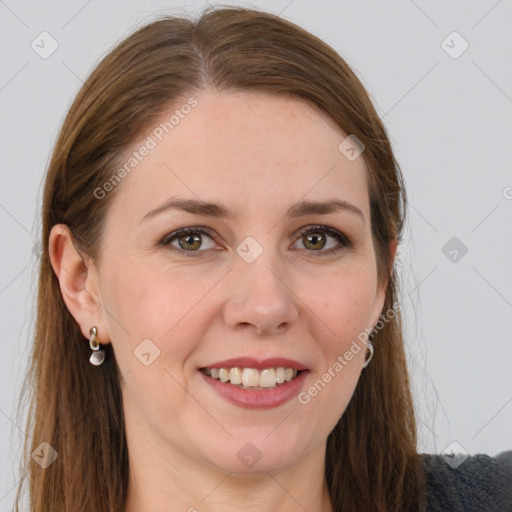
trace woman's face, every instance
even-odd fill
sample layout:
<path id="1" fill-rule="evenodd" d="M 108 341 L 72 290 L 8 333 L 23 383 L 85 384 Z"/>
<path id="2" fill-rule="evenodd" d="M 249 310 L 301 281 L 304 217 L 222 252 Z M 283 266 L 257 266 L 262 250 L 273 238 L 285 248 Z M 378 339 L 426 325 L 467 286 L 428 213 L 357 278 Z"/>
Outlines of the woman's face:
<path id="1" fill-rule="evenodd" d="M 362 370 L 365 353 L 360 334 L 376 323 L 383 307 L 384 291 L 378 286 L 363 157 L 349 159 L 337 148 L 345 137 L 328 119 L 302 100 L 254 93 L 202 93 L 194 96 L 197 104 L 190 108 L 174 107 L 127 151 L 126 161 L 134 157 L 117 191 L 106 219 L 101 260 L 95 272 L 100 302 L 98 322 L 101 338 L 111 340 L 120 370 L 127 434 L 132 452 L 158 453 L 164 464 L 199 463 L 224 472 L 281 471 L 324 451 L 326 439 L 348 405 Z M 205 375 L 205 371 L 224 378 L 245 379 L 246 388 Z M 276 379 L 287 381 L 293 369 L 302 371 L 289 383 L 275 385 Z M 178 108 L 180 115 L 165 125 Z"/>

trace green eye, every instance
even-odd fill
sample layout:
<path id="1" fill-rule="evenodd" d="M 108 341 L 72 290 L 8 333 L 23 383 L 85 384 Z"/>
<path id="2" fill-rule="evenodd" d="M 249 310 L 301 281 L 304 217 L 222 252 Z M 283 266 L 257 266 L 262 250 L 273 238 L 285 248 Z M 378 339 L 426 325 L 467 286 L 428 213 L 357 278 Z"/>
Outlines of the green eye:
<path id="1" fill-rule="evenodd" d="M 344 234 L 332 228 L 325 226 L 315 226 L 303 231 L 296 243 L 302 242 L 303 249 L 305 249 L 311 252 L 317 252 L 321 255 L 334 254 L 344 249 L 353 247 L 352 241 Z M 300 249 L 301 247 L 295 247 Z"/>
<path id="2" fill-rule="evenodd" d="M 183 234 L 176 238 L 181 249 L 186 250 L 190 250 L 194 251 L 198 250 L 201 246 L 202 242 L 202 235 Z"/>
<path id="3" fill-rule="evenodd" d="M 205 250 L 214 248 L 215 244 L 209 232 L 202 228 L 183 228 L 168 235 L 160 242 L 164 246 L 168 246 L 179 251 L 191 253 L 194 252 L 201 252 Z"/>
<path id="4" fill-rule="evenodd" d="M 332 228 L 325 226 L 314 226 L 302 232 L 294 244 L 294 248 L 308 251 L 312 254 L 318 252 L 318 256 L 325 255 L 332 255 L 344 249 L 353 247 L 353 242 L 344 234 Z M 201 227 L 196 227 L 192 228 L 183 228 L 167 235 L 160 242 L 161 245 L 184 255 L 189 256 L 211 249 L 215 249 L 216 245 L 209 229 Z M 296 245 L 300 243 L 302 247 Z"/>
<path id="5" fill-rule="evenodd" d="M 326 244 L 326 236 L 322 233 L 318 232 L 313 234 L 303 235 L 303 241 L 304 245 L 307 249 L 316 250 L 323 249 Z"/>

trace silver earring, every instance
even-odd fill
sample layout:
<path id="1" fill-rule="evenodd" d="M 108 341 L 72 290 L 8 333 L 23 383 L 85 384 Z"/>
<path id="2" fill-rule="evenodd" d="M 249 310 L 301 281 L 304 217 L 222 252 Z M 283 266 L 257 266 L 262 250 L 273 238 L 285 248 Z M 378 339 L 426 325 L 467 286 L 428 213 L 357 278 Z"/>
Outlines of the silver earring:
<path id="1" fill-rule="evenodd" d="M 92 365 L 98 366 L 104 363 L 105 357 L 105 352 L 100 349 L 100 344 L 97 338 L 97 327 L 95 326 L 90 329 L 90 336 L 89 343 L 90 347 L 93 351 L 91 355 L 89 360 Z"/>
<path id="2" fill-rule="evenodd" d="M 374 354 L 374 347 L 370 340 L 367 343 L 367 348 L 369 351 L 369 356 L 368 356 L 363 364 L 362 369 L 366 368 L 372 359 Z"/>

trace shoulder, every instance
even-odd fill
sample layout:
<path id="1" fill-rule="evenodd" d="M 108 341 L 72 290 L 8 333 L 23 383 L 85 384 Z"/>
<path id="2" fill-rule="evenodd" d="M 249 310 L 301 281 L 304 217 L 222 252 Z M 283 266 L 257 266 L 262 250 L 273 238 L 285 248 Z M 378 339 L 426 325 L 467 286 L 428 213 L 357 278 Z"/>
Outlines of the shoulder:
<path id="1" fill-rule="evenodd" d="M 421 454 L 422 463 L 425 473 L 427 512 L 443 511 L 480 512 L 499 512 L 512 511 L 512 450 L 503 452 L 494 457 L 482 454 L 469 456 L 465 459 L 459 459 L 447 456 L 426 454 Z"/>

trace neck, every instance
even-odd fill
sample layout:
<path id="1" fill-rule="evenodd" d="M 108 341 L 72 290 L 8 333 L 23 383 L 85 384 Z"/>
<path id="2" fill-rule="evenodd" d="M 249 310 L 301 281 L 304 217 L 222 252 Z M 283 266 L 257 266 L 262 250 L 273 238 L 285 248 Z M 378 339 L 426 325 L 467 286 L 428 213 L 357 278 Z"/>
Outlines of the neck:
<path id="1" fill-rule="evenodd" d="M 292 510 L 306 510 L 310 512 L 333 512 L 325 479 L 324 465 L 325 455 L 325 444 L 292 467 L 282 471 L 263 471 L 251 474 L 239 474 L 231 473 L 206 465 L 200 461 L 194 461 L 172 448 L 153 442 L 153 440 L 127 433 L 130 469 L 128 492 L 124 512 L 139 512 L 144 509 L 159 512 L 184 511 L 189 512 L 228 512 L 272 510 L 274 512 L 288 512 Z"/>

